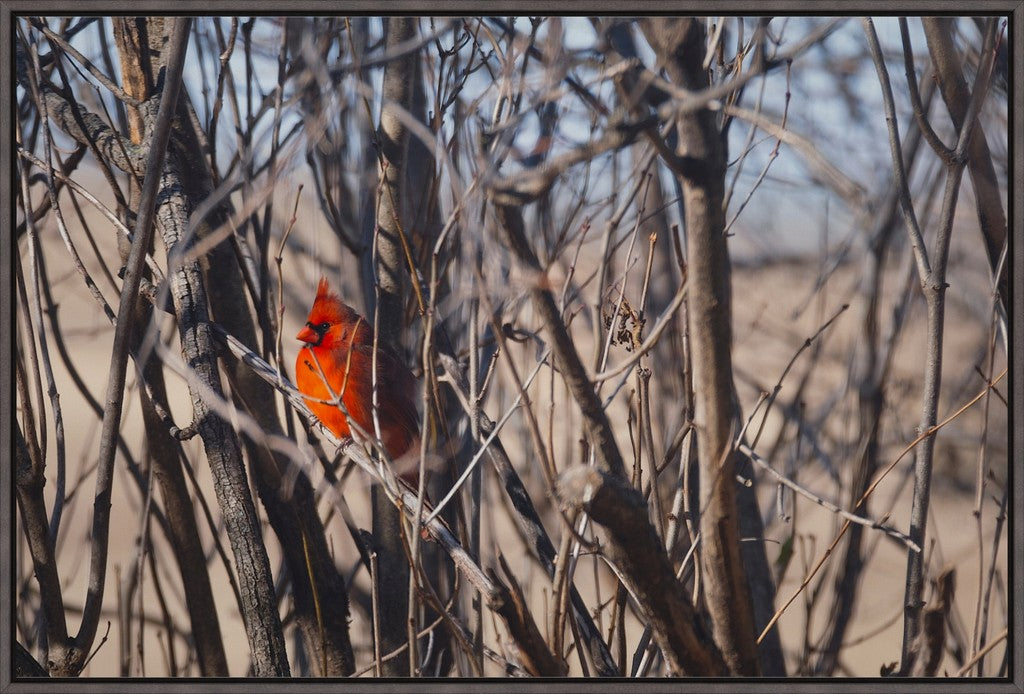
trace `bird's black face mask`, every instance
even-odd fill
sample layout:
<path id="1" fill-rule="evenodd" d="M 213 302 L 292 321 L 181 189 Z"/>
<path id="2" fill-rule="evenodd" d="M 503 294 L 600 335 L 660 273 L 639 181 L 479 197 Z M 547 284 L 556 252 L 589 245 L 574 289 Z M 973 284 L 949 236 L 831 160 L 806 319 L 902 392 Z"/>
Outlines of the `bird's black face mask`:
<path id="1" fill-rule="evenodd" d="M 311 344 L 312 347 L 318 347 L 322 344 L 323 339 L 330 327 L 329 322 L 322 322 L 317 325 L 307 321 L 306 325 L 316 334 L 318 338 L 316 342 Z"/>

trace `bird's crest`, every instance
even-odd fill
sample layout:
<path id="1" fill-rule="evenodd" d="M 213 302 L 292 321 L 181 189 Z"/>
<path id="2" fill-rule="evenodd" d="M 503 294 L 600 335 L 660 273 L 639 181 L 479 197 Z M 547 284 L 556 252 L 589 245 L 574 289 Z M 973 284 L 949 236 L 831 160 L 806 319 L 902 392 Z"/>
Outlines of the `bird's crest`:
<path id="1" fill-rule="evenodd" d="M 324 321 L 334 324 L 340 324 L 350 322 L 354 319 L 355 312 L 341 301 L 340 297 L 336 294 L 325 277 L 321 277 L 318 284 L 317 293 L 309 317 L 310 323 L 317 323 Z"/>
<path id="2" fill-rule="evenodd" d="M 321 276 L 318 285 L 316 298 L 319 299 L 322 297 L 332 297 L 337 298 L 325 276 Z"/>
<path id="3" fill-rule="evenodd" d="M 338 340 L 344 340 L 348 336 L 352 335 L 356 343 L 368 343 L 373 338 L 368 322 L 354 309 L 342 301 L 325 277 L 321 277 L 317 290 L 317 294 L 309 313 L 307 324 L 314 326 L 325 322 L 333 326 L 340 326 L 341 330 L 328 335 L 315 344 L 327 347 L 336 344 Z"/>

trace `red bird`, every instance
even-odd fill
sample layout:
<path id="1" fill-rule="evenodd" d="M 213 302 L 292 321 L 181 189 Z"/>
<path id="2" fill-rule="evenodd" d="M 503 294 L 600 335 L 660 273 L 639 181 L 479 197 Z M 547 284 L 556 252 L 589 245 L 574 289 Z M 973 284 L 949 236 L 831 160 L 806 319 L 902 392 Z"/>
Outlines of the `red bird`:
<path id="1" fill-rule="evenodd" d="M 298 354 L 295 369 L 297 387 L 304 395 L 325 401 L 340 396 L 349 416 L 362 430 L 371 436 L 375 435 L 373 412 L 373 330 L 369 322 L 341 300 L 331 289 L 326 279 L 321 277 L 315 299 L 305 325 L 295 337 L 304 344 Z M 377 380 L 377 411 L 381 442 L 393 461 L 398 461 L 418 440 L 418 418 L 414 400 L 415 381 L 403 360 L 378 342 L 376 370 Z M 340 438 L 351 437 L 350 423 L 341 408 L 332 404 L 306 400 L 308 406 L 326 427 Z"/>

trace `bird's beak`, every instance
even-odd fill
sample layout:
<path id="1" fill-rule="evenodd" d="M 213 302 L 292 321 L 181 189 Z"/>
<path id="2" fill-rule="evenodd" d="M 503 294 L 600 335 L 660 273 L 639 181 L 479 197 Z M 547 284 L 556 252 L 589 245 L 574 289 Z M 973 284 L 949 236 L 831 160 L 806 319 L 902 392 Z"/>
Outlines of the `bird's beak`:
<path id="1" fill-rule="evenodd" d="M 296 335 L 296 339 L 302 342 L 310 344 L 315 344 L 319 342 L 321 338 L 309 325 L 305 325 Z"/>

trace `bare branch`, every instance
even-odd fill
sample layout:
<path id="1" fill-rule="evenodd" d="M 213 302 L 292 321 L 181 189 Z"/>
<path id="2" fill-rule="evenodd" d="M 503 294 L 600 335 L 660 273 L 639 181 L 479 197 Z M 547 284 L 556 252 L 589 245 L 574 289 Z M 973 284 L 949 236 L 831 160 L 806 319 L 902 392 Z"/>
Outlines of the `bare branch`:
<path id="1" fill-rule="evenodd" d="M 645 622 L 650 624 L 673 675 L 719 676 L 725 673 L 725 663 L 687 599 L 648 517 L 647 506 L 641 494 L 622 479 L 591 467 L 579 465 L 568 469 L 560 476 L 557 491 L 560 501 L 569 506 L 586 510 L 592 519 L 607 528 L 609 541 L 615 548 L 613 555 L 615 563 L 624 575 L 638 602 Z"/>
<path id="2" fill-rule="evenodd" d="M 879 521 L 869 519 L 844 510 L 820 496 L 810 491 L 778 472 L 765 460 L 747 445 L 742 443 L 736 448 L 747 456 L 762 469 L 769 473 L 776 481 L 799 494 L 845 519 L 849 522 L 858 524 L 868 528 L 877 529 L 894 538 L 915 552 L 920 552 L 921 548 L 909 537 L 904 533 Z"/>
<path id="3" fill-rule="evenodd" d="M 555 574 L 556 551 L 526 488 L 499 439 L 495 434 L 496 425 L 482 410 L 477 409 L 479 442 L 498 476 L 515 512 L 514 518 L 548 576 L 552 578 Z M 580 594 L 574 584 L 569 585 L 569 595 L 575 619 L 601 675 L 607 677 L 621 675 Z M 461 368 L 450 355 L 440 354 L 438 358 L 448 381 L 469 415 L 472 416 L 472 409 L 466 399 L 467 389 L 466 378 Z"/>
<path id="4" fill-rule="evenodd" d="M 680 139 L 676 150 L 698 161 L 697 174 L 681 178 L 687 233 L 688 317 L 692 364 L 700 471 L 702 580 L 716 642 L 731 674 L 759 675 L 761 671 L 754 631 L 751 595 L 740 553 L 733 436 L 736 414 L 732 368 L 732 354 L 730 262 L 726 246 L 724 210 L 725 151 L 713 114 L 704 108 L 677 117 L 676 125 Z M 702 24 L 693 18 L 644 23 L 645 34 L 673 82 L 689 90 L 707 90 L 709 79 L 702 65 L 705 35 Z"/>
<path id="5" fill-rule="evenodd" d="M 115 331 L 101 437 L 92 537 L 94 545 L 90 575 L 90 587 L 76 644 L 60 672 L 77 672 L 82 666 L 95 637 L 104 590 L 113 463 L 117 430 L 120 422 L 131 322 L 129 318 L 138 299 L 138 290 L 144 258 L 153 238 L 155 211 L 171 124 L 180 85 L 188 35 L 189 20 L 184 19 L 176 26 L 164 89 L 161 95 L 149 151 L 143 170 L 147 172 L 140 202 L 135 234 L 124 280 Z"/>
<path id="6" fill-rule="evenodd" d="M 962 59 L 954 47 L 947 18 L 922 18 L 931 58 L 936 66 L 936 75 L 940 90 L 955 127 L 966 145 L 966 151 L 959 141 L 955 152 L 966 154 L 968 169 L 975 193 L 977 213 L 990 264 L 995 273 L 999 268 L 999 258 L 1006 240 L 1007 223 L 1000 193 L 1000 188 L 983 126 L 979 123 L 973 125 L 974 135 L 963 139 L 964 124 L 976 120 L 967 114 L 972 104 L 980 104 L 983 94 L 977 84 L 970 94 L 961 69 Z M 984 76 L 984 85 L 989 85 L 996 47 L 989 40 L 997 29 L 997 18 L 992 18 L 979 68 L 979 78 Z M 1003 305 L 1007 305 L 1009 294 L 1008 278 L 1005 267 L 995 275 Z"/>

